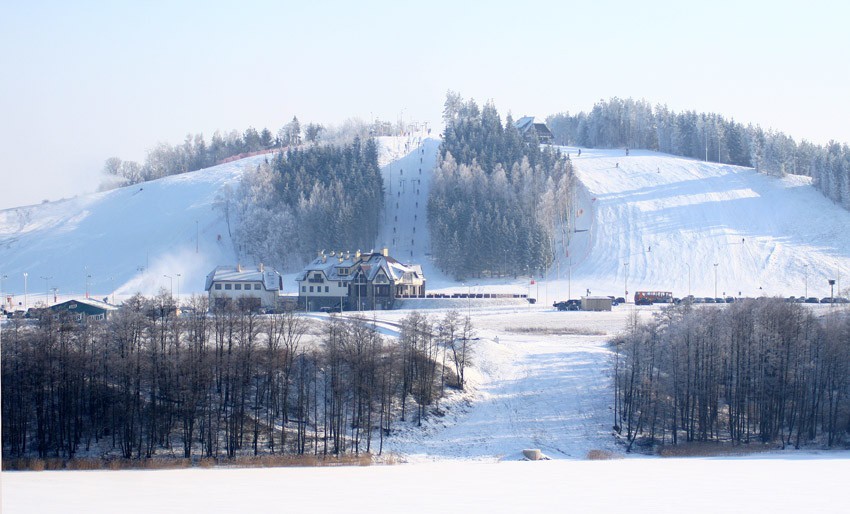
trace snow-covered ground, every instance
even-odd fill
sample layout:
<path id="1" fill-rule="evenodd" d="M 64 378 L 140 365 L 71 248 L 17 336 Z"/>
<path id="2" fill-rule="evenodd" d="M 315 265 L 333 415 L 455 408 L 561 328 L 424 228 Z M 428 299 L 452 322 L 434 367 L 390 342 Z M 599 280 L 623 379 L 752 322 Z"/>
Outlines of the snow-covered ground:
<path id="1" fill-rule="evenodd" d="M 3 512 L 230 511 L 277 505 L 321 511 L 429 511 L 511 512 L 544 509 L 586 512 L 635 511 L 718 511 L 837 512 L 846 510 L 840 481 L 850 467 L 849 452 L 787 451 L 741 459 L 658 459 L 623 455 L 613 438 L 607 341 L 624 327 L 631 311 L 648 317 L 653 309 L 626 305 L 608 313 L 556 312 L 550 302 L 584 293 L 621 295 L 638 289 L 671 290 L 677 295 L 713 296 L 716 271 L 718 294 L 828 295 L 827 278 L 845 279 L 850 266 L 850 213 L 831 204 L 799 177 L 770 178 L 744 168 L 705 163 L 648 152 L 597 151 L 569 149 L 582 186 L 576 196 L 574 229 L 569 248 L 559 248 L 557 262 L 545 277 L 478 280 L 461 285 L 439 274 L 430 264 L 424 206 L 438 142 L 408 138 L 382 139 L 381 166 L 393 189 L 387 188 L 388 212 L 375 248 L 386 245 L 402 260 L 414 259 L 426 266 L 429 290 L 527 293 L 540 300 L 536 306 L 514 300 L 417 300 L 436 319 L 451 307 L 471 316 L 480 337 L 475 365 L 468 373 L 468 391 L 449 395 L 421 428 L 412 417 L 397 425 L 384 450 L 406 465 L 365 468 L 2 473 Z M 43 275 L 80 292 L 88 269 L 95 292 L 110 292 L 103 276 L 111 276 L 118 291 L 132 290 L 148 278 L 160 287 L 168 284 L 161 275 L 182 273 L 182 291 L 201 292 L 204 276 L 214 265 L 234 258 L 222 214 L 211 206 L 225 184 L 233 184 L 249 161 L 240 161 L 205 171 L 68 201 L 0 212 L 0 274 L 10 275 L 3 287 L 21 292 L 23 271 L 29 272 L 30 291 L 43 290 Z M 520 462 L 522 449 L 539 447 L 552 461 Z M 590 450 L 602 450 L 627 458 L 601 462 L 585 461 Z M 396 324 L 408 311 L 375 312 L 377 319 Z M 195 219 L 200 224 L 200 252 L 195 254 Z M 385 324 L 382 333 L 392 337 L 393 325 Z M 145 274 L 135 270 L 147 261 Z"/>
<path id="2" fill-rule="evenodd" d="M 573 147 L 569 151 L 583 187 L 576 227 L 590 231 L 577 233 L 569 256 L 561 256 L 562 275 L 572 256 L 572 274 L 581 292 L 590 287 L 595 292 L 620 295 L 625 290 L 669 290 L 682 297 L 689 291 L 696 296 L 741 295 L 747 296 L 804 295 L 822 297 L 830 295 L 827 279 L 838 279 L 842 290 L 850 285 L 850 213 L 829 201 L 811 186 L 808 177 L 790 176 L 780 179 L 759 174 L 752 169 L 704 162 L 634 149 L 628 157 L 620 150 L 583 150 L 580 158 Z"/>
<path id="3" fill-rule="evenodd" d="M 605 343 L 624 327 L 628 314 L 625 309 L 609 313 L 559 312 L 549 308 L 522 306 L 489 308 L 482 300 L 469 313 L 477 330 L 475 367 L 468 372 L 468 390 L 465 394 L 454 393 L 441 405 L 444 416 L 430 416 L 423 428 L 418 427 L 415 419 L 395 425 L 396 431 L 385 445 L 385 450 L 399 455 L 401 460 L 413 462 L 449 459 L 498 460 L 522 460 L 522 449 L 536 448 L 552 459 L 584 459 L 590 450 L 617 451 L 611 432 L 613 421 L 610 408 L 613 394 L 607 372 L 610 352 Z M 402 311 L 378 314 L 378 319 L 398 319 L 407 313 Z M 428 314 L 437 320 L 445 311 L 439 310 Z"/>
<path id="4" fill-rule="evenodd" d="M 823 455 L 767 455 L 754 458 L 507 462 L 497 463 L 442 462 L 413 465 L 338 468 L 198 469 L 159 471 L 111 471 L 2 473 L 2 512 L 51 514 L 81 511 L 88 514 L 193 512 L 221 513 L 270 511 L 332 513 L 514 513 L 521 512 L 642 513 L 706 513 L 727 512 L 812 513 L 842 513 L 848 511 L 845 485 L 848 468 L 847 453 Z"/>
<path id="5" fill-rule="evenodd" d="M 26 291 L 28 306 L 44 301 L 48 291 L 55 287 L 60 295 L 83 296 L 88 288 L 93 297 L 100 298 L 111 294 L 130 295 L 136 292 L 155 294 L 161 288 L 195 292 L 203 291 L 205 275 L 218 264 L 234 262 L 235 254 L 222 209 L 216 207 L 217 198 L 223 198 L 227 187 L 234 192 L 243 171 L 262 162 L 268 156 L 257 156 L 213 167 L 202 171 L 173 176 L 132 186 L 61 201 L 0 211 L 0 276 L 7 275 L 2 282 L 2 293 L 14 296 L 14 303 L 23 305 Z M 23 273 L 29 274 L 26 285 Z"/>

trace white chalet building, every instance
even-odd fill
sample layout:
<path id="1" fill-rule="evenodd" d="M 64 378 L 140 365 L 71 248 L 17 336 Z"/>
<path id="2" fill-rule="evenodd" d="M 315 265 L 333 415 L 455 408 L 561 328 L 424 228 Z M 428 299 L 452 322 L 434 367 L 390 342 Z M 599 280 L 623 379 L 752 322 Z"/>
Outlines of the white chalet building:
<path id="1" fill-rule="evenodd" d="M 265 267 L 262 263 L 257 267 L 244 267 L 237 264 L 237 266 L 219 266 L 207 275 L 205 288 L 209 295 L 210 309 L 221 308 L 229 302 L 235 301 L 251 308 L 276 308 L 283 289 L 283 280 L 281 274 L 273 268 Z"/>
<path id="2" fill-rule="evenodd" d="M 338 253 L 332 252 L 327 256 L 323 251 L 297 276 L 299 305 L 307 311 L 326 310 L 338 311 L 345 310 L 373 310 L 392 309 L 396 298 L 425 296 L 425 278 L 420 265 L 412 264 L 403 264 L 391 257 L 385 247 L 381 252 L 359 253 Z"/>

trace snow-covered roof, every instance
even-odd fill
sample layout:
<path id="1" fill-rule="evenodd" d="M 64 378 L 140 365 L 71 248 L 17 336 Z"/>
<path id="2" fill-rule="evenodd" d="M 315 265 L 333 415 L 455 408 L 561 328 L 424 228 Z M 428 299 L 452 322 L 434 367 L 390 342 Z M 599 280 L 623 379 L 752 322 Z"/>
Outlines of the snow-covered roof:
<path id="1" fill-rule="evenodd" d="M 348 254 L 341 257 L 334 254 L 319 256 L 306 266 L 296 278 L 297 281 L 304 281 L 309 273 L 322 272 L 327 280 L 334 281 L 348 281 L 353 280 L 359 270 L 363 272 L 368 281 L 373 281 L 378 274 L 382 270 L 387 277 L 394 282 L 400 282 L 406 273 L 412 274 L 413 278 L 423 281 L 425 280 L 420 264 L 403 264 L 392 257 L 379 252 L 372 252 L 363 254 Z M 347 271 L 341 273 L 342 269 Z"/>
<path id="2" fill-rule="evenodd" d="M 113 311 L 118 310 L 118 307 L 108 303 L 98 300 L 90 298 L 75 298 L 70 300 L 56 304 L 50 307 L 56 308 L 73 302 L 76 303 L 90 306 L 91 307 L 102 309 L 108 311 Z"/>
<path id="3" fill-rule="evenodd" d="M 534 123 L 534 116 L 526 116 L 521 118 L 520 118 L 514 122 L 514 126 L 521 132 L 523 132 L 531 127 Z"/>
<path id="4" fill-rule="evenodd" d="M 266 291 L 276 291 L 280 290 L 281 274 L 272 268 L 263 266 L 255 267 L 230 266 L 218 266 L 211 272 L 207 276 L 205 288 L 208 292 L 214 282 L 262 282 Z"/>

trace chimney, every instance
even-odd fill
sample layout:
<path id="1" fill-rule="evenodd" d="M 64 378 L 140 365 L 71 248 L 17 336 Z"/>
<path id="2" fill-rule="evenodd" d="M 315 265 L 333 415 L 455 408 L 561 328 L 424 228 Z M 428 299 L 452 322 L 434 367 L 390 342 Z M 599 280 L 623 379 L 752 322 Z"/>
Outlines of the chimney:
<path id="1" fill-rule="evenodd" d="M 382 249 L 382 254 L 384 257 L 388 257 L 388 249 L 389 248 L 385 247 L 383 248 Z"/>
<path id="2" fill-rule="evenodd" d="M 264 271 L 264 265 L 261 261 L 258 266 L 259 272 L 263 273 Z"/>
<path id="3" fill-rule="evenodd" d="M 361 251 L 358 249 L 355 254 L 355 261 L 357 261 L 359 262 L 361 255 Z"/>
<path id="4" fill-rule="evenodd" d="M 237 272 L 241 273 L 242 271 L 242 267 L 240 263 L 237 263 Z"/>
<path id="5" fill-rule="evenodd" d="M 350 251 L 347 250 L 345 254 L 345 259 L 348 260 L 350 259 L 351 255 L 350 256 Z"/>
<path id="6" fill-rule="evenodd" d="M 336 252 L 335 251 L 331 251 L 330 256 L 331 257 L 335 257 Z"/>
<path id="7" fill-rule="evenodd" d="M 321 257 L 322 258 L 322 262 L 323 264 L 326 263 L 327 259 L 327 256 L 326 256 L 323 251 Z"/>

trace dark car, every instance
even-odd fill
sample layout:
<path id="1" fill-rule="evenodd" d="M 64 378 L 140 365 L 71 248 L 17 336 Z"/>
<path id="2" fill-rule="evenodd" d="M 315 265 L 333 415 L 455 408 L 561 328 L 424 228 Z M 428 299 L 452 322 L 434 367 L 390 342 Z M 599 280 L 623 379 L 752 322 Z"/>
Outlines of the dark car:
<path id="1" fill-rule="evenodd" d="M 735 298 L 730 296 L 725 298 L 725 303 L 733 303 L 735 302 Z"/>
<path id="2" fill-rule="evenodd" d="M 820 300 L 821 305 L 822 304 L 829 304 L 833 303 L 833 299 L 830 297 L 825 297 Z"/>
<path id="3" fill-rule="evenodd" d="M 705 297 L 704 299 L 704 303 L 715 303 L 715 299 L 710 297 Z"/>
<path id="4" fill-rule="evenodd" d="M 814 297 L 810 297 L 805 300 L 805 303 L 817 304 L 821 302 L 816 298 Z"/>
<path id="5" fill-rule="evenodd" d="M 625 304 L 626 302 L 625 298 L 621 297 L 618 297 L 614 300 L 619 304 Z"/>
<path id="6" fill-rule="evenodd" d="M 713 299 L 715 300 L 715 303 L 720 303 L 718 304 L 725 303 L 726 303 L 726 300 L 723 298 L 718 297 L 718 298 Z"/>
<path id="7" fill-rule="evenodd" d="M 556 302 L 552 305 L 560 311 L 576 311 L 581 310 L 581 300 L 572 299 L 571 300 Z"/>

